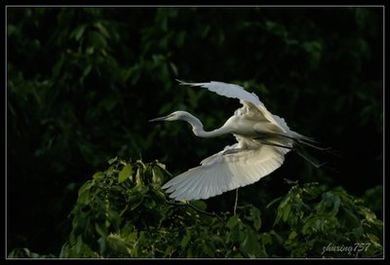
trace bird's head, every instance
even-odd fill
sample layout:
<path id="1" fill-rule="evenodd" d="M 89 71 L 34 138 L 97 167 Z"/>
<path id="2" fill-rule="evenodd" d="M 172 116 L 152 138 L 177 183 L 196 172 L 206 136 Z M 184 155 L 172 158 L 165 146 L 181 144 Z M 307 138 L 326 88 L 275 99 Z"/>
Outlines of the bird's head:
<path id="1" fill-rule="evenodd" d="M 188 116 L 189 113 L 184 111 L 176 111 L 166 116 L 153 119 L 149 120 L 150 122 L 159 121 L 171 121 L 180 120 L 184 120 L 186 116 Z"/>

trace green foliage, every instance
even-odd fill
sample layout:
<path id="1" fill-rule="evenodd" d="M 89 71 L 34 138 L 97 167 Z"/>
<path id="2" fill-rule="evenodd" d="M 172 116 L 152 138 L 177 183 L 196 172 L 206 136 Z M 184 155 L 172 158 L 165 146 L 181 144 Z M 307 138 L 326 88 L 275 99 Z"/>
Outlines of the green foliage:
<path id="1" fill-rule="evenodd" d="M 51 254 L 47 255 L 43 255 L 33 252 L 32 252 L 27 248 L 15 248 L 8 254 L 8 258 L 55 258 L 55 256 Z"/>
<path id="2" fill-rule="evenodd" d="M 232 216 L 230 212 L 207 213 L 207 204 L 203 201 L 172 203 L 161 189 L 161 184 L 171 176 L 163 164 L 157 161 L 145 164 L 141 161 L 126 161 L 116 158 L 109 161 L 110 165 L 105 171 L 95 173 L 92 178 L 84 183 L 79 190 L 78 199 L 71 213 L 72 230 L 67 241 L 62 247 L 59 257 L 64 258 L 87 257 L 93 258 L 122 257 L 226 257 L 233 258 L 284 257 L 352 257 L 357 256 L 370 257 L 382 255 L 382 236 L 383 224 L 372 211 L 363 205 L 363 201 L 350 195 L 342 188 L 327 189 L 317 183 L 294 185 L 285 196 L 276 199 L 268 205 L 265 212 L 261 212 L 255 205 L 247 204 L 239 207 L 238 215 Z M 361 250 L 332 252 L 328 245 L 354 246 L 362 243 L 367 249 Z M 16 249 L 10 253 L 9 257 L 43 257 L 26 249 Z M 263 219 L 274 219 L 273 225 L 265 227 L 261 224 Z M 279 205 L 274 207 L 277 200 Z"/>
<path id="3" fill-rule="evenodd" d="M 281 229 L 277 229 L 278 233 L 284 240 L 286 249 L 290 251 L 290 255 L 294 257 L 299 256 L 320 256 L 329 257 L 340 256 L 351 257 L 351 255 L 375 256 L 381 254 L 383 250 L 381 245 L 382 237 L 383 224 L 370 209 L 366 207 L 361 199 L 354 198 L 343 189 L 339 187 L 328 191 L 317 183 L 307 183 L 301 187 L 297 186 L 293 186 L 289 192 L 284 198 L 278 207 L 275 225 L 279 224 L 283 225 L 287 228 L 285 232 Z M 354 246 L 361 243 L 368 244 L 368 249 L 363 253 L 348 253 L 343 252 L 337 253 L 324 251 L 324 247 L 330 244 L 337 245 Z"/>

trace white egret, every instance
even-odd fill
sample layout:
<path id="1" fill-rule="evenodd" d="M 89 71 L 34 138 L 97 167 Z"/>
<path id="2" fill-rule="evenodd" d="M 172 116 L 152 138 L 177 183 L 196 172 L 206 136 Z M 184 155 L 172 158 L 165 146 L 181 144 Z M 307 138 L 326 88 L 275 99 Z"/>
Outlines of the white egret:
<path id="1" fill-rule="evenodd" d="M 256 95 L 248 92 L 238 85 L 214 81 L 206 83 L 188 83 L 178 80 L 181 85 L 203 87 L 222 96 L 239 99 L 243 106 L 235 111 L 233 116 L 228 119 L 222 127 L 211 131 L 205 131 L 200 120 L 188 112 L 182 111 L 176 111 L 164 117 L 157 118 L 149 121 L 169 121 L 182 120 L 188 122 L 192 127 L 193 133 L 199 137 L 215 137 L 226 134 L 233 134 L 237 140 L 236 144 L 226 147 L 221 151 L 203 160 L 198 167 L 192 168 L 170 180 L 162 187 L 176 200 L 189 200 L 205 199 L 236 189 L 256 182 L 281 166 L 284 161 L 284 155 L 301 143 L 320 149 L 309 143 L 315 141 L 290 129 L 283 118 L 270 113 Z M 236 201 L 235 210 L 237 203 L 237 192 Z"/>

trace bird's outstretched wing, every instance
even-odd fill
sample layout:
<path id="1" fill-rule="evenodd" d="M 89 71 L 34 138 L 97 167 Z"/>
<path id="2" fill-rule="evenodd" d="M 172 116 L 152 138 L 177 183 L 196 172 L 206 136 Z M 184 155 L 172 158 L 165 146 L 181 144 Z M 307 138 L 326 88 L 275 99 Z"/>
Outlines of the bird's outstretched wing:
<path id="1" fill-rule="evenodd" d="M 206 88 L 209 90 L 218 94 L 226 97 L 239 99 L 241 100 L 250 102 L 256 106 L 259 105 L 263 105 L 263 103 L 261 102 L 256 94 L 248 92 L 249 91 L 244 90 L 244 88 L 238 85 L 225 83 L 224 82 L 214 81 L 202 83 L 192 83 L 186 82 L 176 79 L 179 83 L 181 85 L 198 86 Z"/>
<path id="2" fill-rule="evenodd" d="M 220 152 L 203 160 L 200 166 L 190 169 L 167 182 L 162 188 L 168 191 L 170 197 L 176 200 L 189 200 L 206 199 L 220 194 L 224 192 L 248 185 L 253 183 L 272 172 L 281 166 L 284 160 L 284 155 L 287 151 L 282 148 L 271 146 L 261 145 L 257 148 L 240 150 L 235 148 L 238 144 L 226 148 Z"/>
<path id="3" fill-rule="evenodd" d="M 260 115 L 272 123 L 279 127 L 282 131 L 286 133 L 290 131 L 288 126 L 284 119 L 280 117 L 269 112 L 264 105 L 259 99 L 257 95 L 253 93 L 248 92 L 242 87 L 238 85 L 215 81 L 200 83 L 192 83 L 186 82 L 176 79 L 180 85 L 197 86 L 206 88 L 210 91 L 214 92 L 218 94 L 226 97 L 239 99 L 242 104 L 250 109 L 254 107 L 258 109 Z"/>

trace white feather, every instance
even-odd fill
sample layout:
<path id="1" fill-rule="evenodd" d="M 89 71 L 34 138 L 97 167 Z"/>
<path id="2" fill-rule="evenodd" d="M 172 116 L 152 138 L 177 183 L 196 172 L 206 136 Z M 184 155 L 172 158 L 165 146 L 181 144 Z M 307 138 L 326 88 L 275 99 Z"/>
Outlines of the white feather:
<path id="1" fill-rule="evenodd" d="M 283 118 L 282 118 L 269 112 L 264 105 L 259 99 L 257 95 L 253 93 L 248 92 L 242 87 L 238 85 L 215 81 L 200 83 L 191 83 L 177 80 L 180 85 L 197 86 L 206 88 L 210 91 L 214 92 L 218 94 L 226 97 L 239 99 L 244 106 L 249 102 L 258 108 L 264 117 L 270 122 L 274 124 L 280 128 L 284 132 L 289 132 L 289 128 Z"/>
<path id="2" fill-rule="evenodd" d="M 263 105 L 263 103 L 259 100 L 258 96 L 253 93 L 249 93 L 248 91 L 244 90 L 244 88 L 238 85 L 225 83 L 224 82 L 214 81 L 209 82 L 205 83 L 189 83 L 178 80 L 181 86 L 182 85 L 197 86 L 204 87 L 211 91 L 223 96 L 231 98 L 235 98 L 253 103 L 255 105 Z"/>
<path id="3" fill-rule="evenodd" d="M 193 168 L 183 173 L 166 183 L 163 188 L 168 189 L 167 192 L 171 191 L 170 197 L 180 200 L 189 200 L 206 199 L 220 194 L 224 192 L 251 184 L 259 180 L 263 177 L 269 174 L 280 166 L 285 158 L 279 147 L 263 145 L 256 149 L 250 150 L 244 150 L 236 153 L 224 155 L 221 151 L 208 160 L 206 164 Z M 177 177 L 180 181 L 175 181 Z"/>

